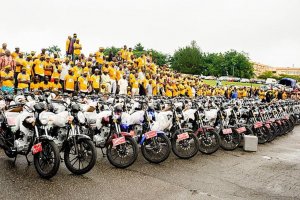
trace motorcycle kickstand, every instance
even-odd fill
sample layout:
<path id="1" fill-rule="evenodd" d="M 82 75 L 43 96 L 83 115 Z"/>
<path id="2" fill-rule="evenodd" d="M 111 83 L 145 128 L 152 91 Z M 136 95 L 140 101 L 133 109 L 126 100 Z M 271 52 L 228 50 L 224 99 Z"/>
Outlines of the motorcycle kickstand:
<path id="1" fill-rule="evenodd" d="M 25 157 L 28 165 L 29 167 L 31 163 L 28 158 L 26 154 Z"/>
<path id="2" fill-rule="evenodd" d="M 13 164 L 15 165 L 16 163 L 17 156 L 19 154 L 16 154 L 16 156 L 15 156 Z"/>
<path id="3" fill-rule="evenodd" d="M 103 157 L 106 157 L 106 155 L 103 151 L 103 148 L 101 148 L 101 151 L 103 155 Z"/>

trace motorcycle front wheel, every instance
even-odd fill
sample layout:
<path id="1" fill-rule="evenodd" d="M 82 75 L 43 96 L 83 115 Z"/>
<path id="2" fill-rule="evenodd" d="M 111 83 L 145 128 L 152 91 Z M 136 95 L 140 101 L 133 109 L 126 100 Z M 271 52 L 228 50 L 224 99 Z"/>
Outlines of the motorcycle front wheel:
<path id="1" fill-rule="evenodd" d="M 158 134 L 156 137 L 148 139 L 145 140 L 141 146 L 141 150 L 143 155 L 146 160 L 152 163 L 156 163 L 156 164 L 160 163 L 164 161 L 169 157 L 171 150 L 171 143 L 169 139 L 166 135 L 162 134 Z"/>
<path id="2" fill-rule="evenodd" d="M 117 146 L 113 146 L 113 145 L 111 142 L 107 148 L 107 157 L 110 163 L 114 166 L 118 168 L 126 168 L 130 166 L 136 161 L 138 154 L 138 149 L 136 141 L 131 137 L 125 137 L 125 140 L 126 142 Z"/>
<path id="3" fill-rule="evenodd" d="M 36 154 L 34 154 L 34 165 L 38 174 L 39 174 L 41 178 L 49 179 L 56 175 L 60 165 L 60 156 L 59 151 L 56 145 L 53 141 L 43 141 L 42 144 L 42 151 Z"/>
<path id="4" fill-rule="evenodd" d="M 76 147 L 73 142 L 70 142 L 66 147 L 64 153 L 64 158 L 65 164 L 69 171 L 71 171 L 73 174 L 80 175 L 84 174 L 90 171 L 94 166 L 96 162 L 97 157 L 97 153 L 94 145 L 92 141 L 88 139 L 81 139 L 77 141 L 76 142 Z"/>
<path id="5" fill-rule="evenodd" d="M 199 142 L 197 137 L 192 133 L 188 133 L 189 138 L 179 141 L 178 142 L 177 137 L 180 133 L 184 133 L 181 131 L 176 133 L 172 136 L 171 142 L 172 148 L 173 153 L 178 157 L 184 159 L 188 159 L 193 157 L 198 153 L 199 147 Z"/>

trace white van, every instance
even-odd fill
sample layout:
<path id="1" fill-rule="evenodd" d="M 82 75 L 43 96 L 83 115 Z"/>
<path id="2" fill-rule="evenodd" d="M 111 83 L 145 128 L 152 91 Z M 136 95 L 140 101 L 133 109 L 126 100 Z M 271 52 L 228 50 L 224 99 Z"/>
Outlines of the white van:
<path id="1" fill-rule="evenodd" d="M 277 82 L 277 80 L 272 78 L 267 78 L 266 83 L 267 84 L 276 84 Z"/>

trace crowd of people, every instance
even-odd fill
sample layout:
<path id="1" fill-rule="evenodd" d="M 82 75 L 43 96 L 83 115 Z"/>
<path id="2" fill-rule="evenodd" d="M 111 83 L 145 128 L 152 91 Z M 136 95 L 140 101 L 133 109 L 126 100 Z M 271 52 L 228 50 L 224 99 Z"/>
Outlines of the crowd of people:
<path id="1" fill-rule="evenodd" d="M 62 59 L 57 52 L 48 56 L 46 49 L 44 48 L 39 52 L 32 51 L 25 54 L 17 46 L 13 52 L 8 49 L 7 44 L 3 43 L 0 49 L 1 89 L 4 92 L 12 93 L 41 90 L 42 91 L 64 92 L 72 94 L 83 93 L 87 94 L 96 93 L 114 93 L 132 95 L 158 96 L 157 95 L 170 97 L 185 96 L 191 97 L 200 96 L 210 96 L 221 95 L 230 98 L 237 98 L 254 97 L 262 100 L 269 101 L 274 98 L 283 99 L 287 98 L 289 94 L 285 91 L 275 90 L 264 91 L 258 88 L 253 87 L 215 86 L 214 87 L 204 84 L 199 76 L 181 74 L 170 69 L 168 65 L 158 66 L 152 56 L 151 52 L 145 52 L 139 58 L 134 54 L 132 48 L 127 48 L 126 44 L 114 55 L 111 51 L 107 56 L 104 53 L 105 48 L 101 47 L 95 52 L 85 56 L 82 52 L 82 46 L 76 33 L 69 37 L 66 42 L 66 56 Z"/>

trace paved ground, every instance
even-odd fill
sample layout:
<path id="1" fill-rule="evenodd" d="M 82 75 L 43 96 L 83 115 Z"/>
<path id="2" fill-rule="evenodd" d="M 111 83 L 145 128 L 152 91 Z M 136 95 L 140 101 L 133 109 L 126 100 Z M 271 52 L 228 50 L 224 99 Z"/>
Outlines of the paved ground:
<path id="1" fill-rule="evenodd" d="M 0 151 L 0 199 L 81 199 L 198 199 L 300 199 L 300 126 L 288 135 L 278 138 L 274 142 L 264 145 L 260 145 L 257 153 L 245 153 L 240 149 L 230 152 L 220 150 L 211 156 L 199 154 L 191 160 L 179 160 L 172 155 L 167 161 L 159 165 L 153 165 L 146 162 L 140 153 L 137 163 L 125 170 L 116 169 L 109 164 L 106 158 L 102 158 L 99 151 L 97 165 L 89 174 L 82 176 L 72 176 L 62 164 L 57 176 L 50 181 L 40 179 L 35 171 L 34 166 L 27 167 L 25 158 L 19 158 L 16 165 Z"/>

